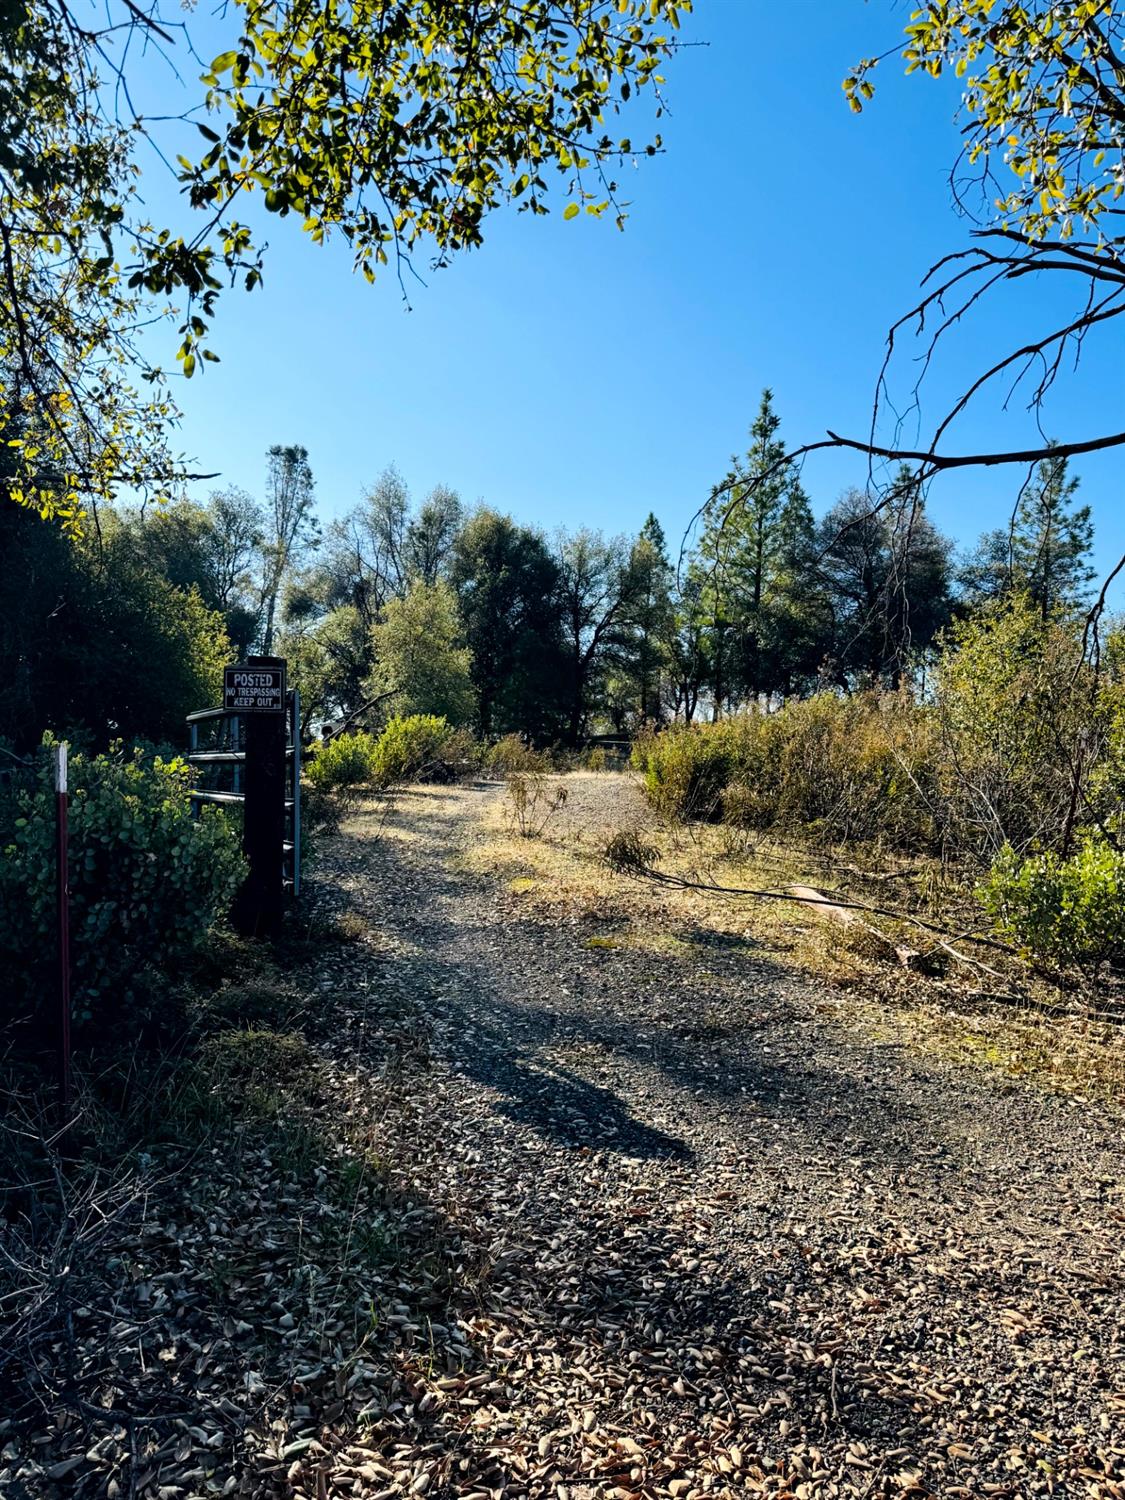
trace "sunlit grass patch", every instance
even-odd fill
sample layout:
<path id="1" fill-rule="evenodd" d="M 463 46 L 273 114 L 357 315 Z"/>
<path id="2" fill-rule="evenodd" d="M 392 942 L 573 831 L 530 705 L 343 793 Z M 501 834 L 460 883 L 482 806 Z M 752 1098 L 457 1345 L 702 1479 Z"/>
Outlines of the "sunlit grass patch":
<path id="1" fill-rule="evenodd" d="M 465 854 L 465 869 L 504 882 L 526 911 L 548 921 L 577 922 L 576 945 L 611 962 L 614 955 L 645 951 L 697 963 L 710 957 L 723 962 L 706 970 L 707 983 L 740 985 L 738 961 L 800 975 L 819 984 L 834 1022 L 874 1042 L 880 1034 L 924 1057 L 1070 1091 L 1086 1088 L 1108 1094 L 1125 1083 L 1124 1039 L 1109 1028 L 1082 1027 L 1049 1014 L 1055 992 L 1044 983 L 1022 1009 L 989 998 L 990 982 L 959 966 L 922 931 L 909 925 L 872 917 L 885 941 L 860 925 L 855 930 L 822 920 L 811 908 L 791 902 L 660 884 L 612 867 L 604 853 L 611 834 L 604 796 L 593 810 L 587 802 L 609 776 L 572 772 L 565 818 L 537 842 L 515 838 L 495 803 L 482 805 L 477 840 Z M 829 894 L 841 884 L 834 852 L 717 825 L 679 824 L 663 819 L 644 807 L 627 777 L 620 777 L 620 821 L 662 874 L 708 885 L 779 891 L 804 883 Z M 849 880 L 885 879 L 890 856 L 848 851 Z M 896 944 L 917 954 L 917 965 L 907 969 L 895 960 Z M 894 903 L 877 883 L 872 904 Z"/>

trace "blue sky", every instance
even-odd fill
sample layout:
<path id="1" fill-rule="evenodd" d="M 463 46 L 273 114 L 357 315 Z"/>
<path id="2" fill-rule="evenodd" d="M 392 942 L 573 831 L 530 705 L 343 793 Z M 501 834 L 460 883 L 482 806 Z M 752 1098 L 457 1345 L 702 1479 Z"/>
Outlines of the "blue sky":
<path id="1" fill-rule="evenodd" d="M 840 80 L 860 57 L 884 50 L 900 32 L 910 8 L 892 0 L 698 0 L 687 49 L 668 66 L 665 154 L 623 174 L 631 214 L 623 234 L 606 221 L 498 213 L 487 225 L 484 247 L 442 271 L 411 285 L 409 311 L 392 273 L 372 286 L 352 275 L 344 247 L 307 244 L 294 221 L 270 219 L 265 288 L 225 295 L 213 339 L 223 363 L 176 387 L 184 415 L 180 446 L 227 482 L 261 493 L 265 448 L 277 441 L 308 446 L 324 515 L 344 512 L 392 461 L 418 495 L 439 481 L 550 531 L 561 525 L 634 532 L 654 509 L 674 544 L 746 435 L 764 385 L 772 386 L 786 439 L 795 444 L 833 430 L 865 436 L 887 326 L 915 302 L 919 280 L 933 260 L 968 243 L 968 225 L 951 209 L 947 177 L 957 151 L 956 90 L 944 82 L 904 78 L 894 60 L 879 68 L 877 96 L 860 117 L 847 110 Z M 933 420 L 959 386 L 1048 315 L 1055 292 L 1030 285 L 985 307 L 948 347 L 925 393 L 924 417 Z M 1064 439 L 1120 429 L 1118 340 L 1111 331 L 1056 388 L 1047 407 L 1047 431 Z M 977 471 L 939 478 L 930 495 L 933 520 L 963 542 L 1007 518 L 1019 479 L 1012 471 Z M 1120 495 L 1125 455 L 1078 459 L 1083 498 L 1093 504 L 1101 567 L 1125 550 Z M 980 403 L 949 435 L 949 449 L 1012 447 L 1035 440 L 1035 429 L 1018 399 L 1006 413 L 998 400 Z M 834 454 L 809 461 L 804 481 L 819 512 L 865 474 L 865 460 Z M 193 15 L 188 24 L 203 55 L 224 45 L 217 23 Z M 161 213 L 175 203 L 166 181 L 150 172 L 145 193 Z M 891 393 L 905 405 L 914 376 L 909 359 L 900 364 Z M 641 138 L 644 109 L 627 127 Z"/>

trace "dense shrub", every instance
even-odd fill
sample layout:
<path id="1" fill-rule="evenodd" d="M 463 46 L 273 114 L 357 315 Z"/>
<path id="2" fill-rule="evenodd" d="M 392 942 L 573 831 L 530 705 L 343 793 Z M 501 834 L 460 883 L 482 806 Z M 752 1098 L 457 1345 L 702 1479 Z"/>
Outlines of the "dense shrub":
<path id="1" fill-rule="evenodd" d="M 374 778 L 376 740 L 369 734 L 360 732 L 342 734 L 328 742 L 311 747 L 304 764 L 304 775 L 314 788 L 322 792 L 340 792 L 371 782 Z"/>
<path id="2" fill-rule="evenodd" d="M 533 748 L 518 734 L 512 733 L 502 737 L 489 748 L 484 757 L 484 762 L 488 770 L 497 775 L 505 777 L 516 774 L 528 774 L 545 772 L 551 768 L 551 759 L 547 753 Z"/>
<path id="3" fill-rule="evenodd" d="M 1102 838 L 1085 837 L 1074 855 L 1064 860 L 1049 852 L 1022 859 L 1007 845 L 1001 852 L 978 893 L 999 934 L 1014 942 L 1027 955 L 1059 969 L 1076 968 L 1092 975 L 1107 963 L 1120 963 L 1125 957 L 1125 854 L 1109 846 Z"/>
<path id="4" fill-rule="evenodd" d="M 433 715 L 418 714 L 392 718 L 387 724 L 375 743 L 372 760 L 373 782 L 383 788 L 397 782 L 424 776 L 443 763 L 443 756 L 455 733 L 445 718 Z"/>
<path id="5" fill-rule="evenodd" d="M 631 759 L 632 766 L 643 773 L 646 794 L 655 808 L 669 816 L 713 820 L 721 814 L 723 794 L 749 760 L 749 742 L 757 732 L 756 716 L 746 715 L 709 724 L 674 725 L 662 733 L 644 733 L 635 741 Z"/>
<path id="6" fill-rule="evenodd" d="M 949 630 L 926 692 L 819 694 L 771 713 L 749 712 L 713 724 L 683 725 L 638 740 L 632 755 L 653 804 L 673 817 L 723 819 L 744 827 L 800 831 L 835 842 L 862 841 L 939 855 L 956 863 L 986 869 L 1007 844 L 1022 856 L 1046 848 L 1068 858 L 1084 824 L 1118 828 L 1125 824 L 1125 673 L 1116 636 L 1108 640 L 1099 674 L 1083 656 L 1081 625 L 1061 617 L 1044 618 L 1027 600 L 1015 599 L 979 613 Z"/>
<path id="7" fill-rule="evenodd" d="M 342 735 L 311 750 L 306 761 L 306 778 L 316 792 L 344 800 L 362 786 L 383 790 L 399 782 L 415 779 L 449 780 L 479 760 L 477 748 L 469 732 L 452 728 L 444 718 L 428 714 L 392 718 L 377 737 L 361 731 Z M 330 824 L 332 819 L 322 817 L 322 822 Z"/>
<path id="8" fill-rule="evenodd" d="M 70 759 L 70 919 L 74 1005 L 77 1019 L 113 1019 L 134 993 L 134 985 L 146 969 L 161 970 L 201 943 L 230 903 L 243 871 L 237 831 L 221 812 L 208 807 L 193 821 L 189 796 L 192 775 L 186 762 L 137 748 L 128 753 L 118 746 L 93 758 L 74 753 Z M 55 930 L 55 794 L 47 755 L 35 773 L 0 795 L 0 985 L 15 1011 L 25 1010 L 48 982 Z"/>
<path id="9" fill-rule="evenodd" d="M 88 527 L 86 538 L 73 542 L 34 512 L 11 505 L 0 507 L 0 555 L 4 560 L 4 586 L 0 599 L 0 660 L 3 664 L 3 691 L 0 695 L 0 734 L 22 751 L 36 745 L 45 726 L 84 732 L 99 750 L 115 737 L 182 740 L 186 714 L 215 702 L 220 693 L 223 665 L 233 659 L 222 615 L 206 605 L 196 588 L 175 586 L 140 560 L 124 527 L 106 515 L 99 528 Z"/>
<path id="10" fill-rule="evenodd" d="M 1082 624 L 1058 615 L 1045 620 L 1030 600 L 1016 599 L 980 613 L 949 631 L 934 676 L 934 700 L 941 731 L 941 793 L 948 845 L 956 855 L 989 865 L 1006 844 L 1023 854 L 1050 847 L 1063 856 L 1070 854 L 1078 825 L 1094 817 L 1112 818 L 1121 805 L 1122 687 L 1116 647 L 1112 642 L 1100 675 L 1084 657 Z"/>
<path id="11" fill-rule="evenodd" d="M 833 842 L 879 842 L 897 847 L 926 848 L 933 844 L 932 790 L 936 772 L 936 736 L 931 711 L 915 704 L 908 694 L 859 694 L 848 697 L 825 693 L 791 704 L 777 714 L 758 716 L 753 759 L 743 767 L 723 801 L 727 821 L 748 821 L 752 826 L 801 828 Z"/>
<path id="12" fill-rule="evenodd" d="M 771 714 L 751 712 L 714 723 L 680 726 L 637 740 L 631 763 L 643 773 L 648 797 L 663 813 L 680 818 L 719 819 L 751 828 L 802 828 L 837 841 L 881 839 L 901 846 L 931 843 L 934 833 L 927 789 L 933 780 L 935 739 L 931 714 L 918 710 L 906 695 L 857 695 L 850 698 L 824 693 Z"/>

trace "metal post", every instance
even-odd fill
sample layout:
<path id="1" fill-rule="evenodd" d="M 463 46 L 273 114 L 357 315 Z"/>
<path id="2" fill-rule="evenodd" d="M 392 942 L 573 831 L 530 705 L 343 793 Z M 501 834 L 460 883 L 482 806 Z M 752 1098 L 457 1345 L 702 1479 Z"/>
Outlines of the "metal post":
<path id="1" fill-rule="evenodd" d="M 189 757 L 199 751 L 199 734 L 197 722 L 189 720 L 188 726 L 189 736 Z M 190 800 L 190 815 L 193 822 L 199 819 L 202 805 L 193 796 Z"/>
<path id="2" fill-rule="evenodd" d="M 236 716 L 228 721 L 229 729 L 229 744 L 232 752 L 238 752 L 242 749 L 241 736 L 241 719 Z M 242 764 L 236 761 L 233 766 L 232 787 L 234 793 L 241 794 L 243 790 Z"/>
<path id="3" fill-rule="evenodd" d="M 70 972 L 69 923 L 68 806 L 68 744 L 63 742 L 55 745 L 57 917 L 59 1030 L 58 1041 L 59 1085 L 61 1102 L 64 1110 L 69 1108 L 71 1091 L 70 1062 L 71 977 Z"/>
<path id="4" fill-rule="evenodd" d="M 293 887 L 294 899 L 299 898 L 301 879 L 301 730 L 300 697 L 299 689 L 294 689 L 292 696 L 293 728 L 293 808 L 292 812 L 293 850 Z"/>

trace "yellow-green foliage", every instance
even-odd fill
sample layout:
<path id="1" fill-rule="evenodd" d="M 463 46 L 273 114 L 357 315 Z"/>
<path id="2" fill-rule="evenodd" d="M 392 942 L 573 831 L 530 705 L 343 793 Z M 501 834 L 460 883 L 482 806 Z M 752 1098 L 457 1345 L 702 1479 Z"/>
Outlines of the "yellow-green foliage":
<path id="1" fill-rule="evenodd" d="M 376 740 L 369 734 L 361 732 L 341 734 L 329 742 L 312 747 L 305 761 L 304 774 L 312 785 L 319 790 L 327 792 L 341 791 L 373 782 Z"/>
<path id="2" fill-rule="evenodd" d="M 1044 618 L 1029 601 L 1016 598 L 955 626 L 947 635 L 927 693 L 821 693 L 772 713 L 748 712 L 715 724 L 680 726 L 637 740 L 633 756 L 653 805 L 678 818 L 722 818 L 744 827 L 799 829 L 833 841 L 868 841 L 950 856 L 986 869 L 1006 844 L 1021 856 L 1049 848 L 1067 857 L 1084 823 L 1120 827 L 1125 811 L 1125 676 L 1118 642 L 1110 638 L 1100 675 L 1083 659 L 1081 626 L 1061 617 Z"/>
<path id="3" fill-rule="evenodd" d="M 661 733 L 644 733 L 635 741 L 631 759 L 632 766 L 643 773 L 646 795 L 657 809 L 669 816 L 715 821 L 721 814 L 724 794 L 755 758 L 754 746 L 763 722 L 760 715 L 747 714 L 708 724 L 675 725 Z"/>
<path id="4" fill-rule="evenodd" d="M 474 748 L 463 732 L 454 730 L 443 717 L 428 715 L 412 715 L 392 718 L 377 738 L 363 731 L 341 735 L 324 745 L 314 748 L 306 762 L 306 774 L 310 783 L 322 792 L 344 792 L 363 786 L 384 789 L 398 782 L 426 776 L 432 772 L 445 775 L 451 757 L 467 757 Z"/>
<path id="5" fill-rule="evenodd" d="M 977 849 L 987 863 L 1008 843 L 1021 854 L 1051 847 L 1067 855 L 1077 825 L 1095 818 L 1111 822 L 1119 815 L 1125 783 L 1125 719 L 1119 644 L 1111 637 L 1100 674 L 1083 657 L 1082 625 L 1062 617 L 1043 618 L 1029 600 L 1016 600 L 952 628 L 935 675 L 935 696 L 942 727 L 942 782 L 946 820 L 957 845 Z"/>
<path id="6" fill-rule="evenodd" d="M 898 846 L 921 847 L 931 844 L 934 834 L 929 792 L 934 781 L 937 738 L 931 709 L 916 705 L 906 693 L 840 696 L 824 692 L 772 715 L 757 715 L 752 758 L 742 765 L 723 803 L 726 820 L 756 826 L 803 827 L 836 841 L 884 841 Z"/>
<path id="7" fill-rule="evenodd" d="M 429 769 L 439 764 L 455 732 L 445 718 L 433 715 L 417 714 L 391 719 L 375 743 L 372 758 L 372 779 L 376 786 L 385 787 L 397 782 L 425 775 Z"/>
<path id="8" fill-rule="evenodd" d="M 932 819 L 919 789 L 932 780 L 935 738 L 931 712 L 919 709 L 904 695 L 863 694 L 847 697 L 824 693 L 771 714 L 748 712 L 714 724 L 682 726 L 637 741 L 632 764 L 644 772 L 646 791 L 659 810 L 679 818 L 719 819 L 751 828 L 803 827 L 837 840 L 882 838 L 897 844 L 927 844 L 933 837 Z"/>

